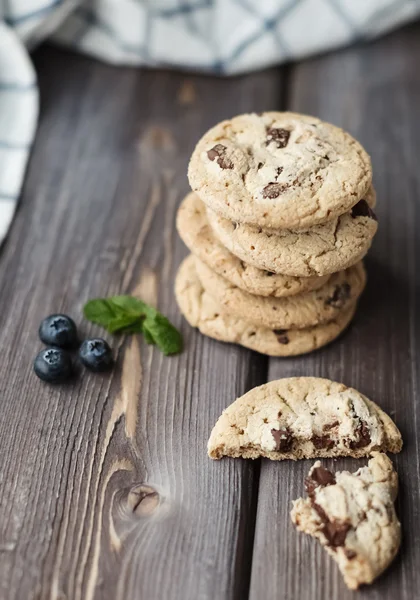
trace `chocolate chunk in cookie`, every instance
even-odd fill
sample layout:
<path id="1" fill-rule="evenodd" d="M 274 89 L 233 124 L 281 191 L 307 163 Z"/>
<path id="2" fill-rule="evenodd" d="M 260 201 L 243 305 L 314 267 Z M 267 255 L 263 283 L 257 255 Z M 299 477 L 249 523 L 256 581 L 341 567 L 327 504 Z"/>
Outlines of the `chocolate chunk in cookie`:
<path id="1" fill-rule="evenodd" d="M 325 301 L 326 305 L 339 309 L 343 308 L 346 303 L 350 297 L 351 291 L 351 286 L 346 282 L 342 284 L 335 287 L 333 295 Z"/>
<path id="2" fill-rule="evenodd" d="M 320 436 L 316 435 L 311 438 L 312 442 L 317 449 L 326 448 L 332 448 L 334 445 L 334 441 L 329 438 L 328 436 Z"/>
<path id="3" fill-rule="evenodd" d="M 356 430 L 357 440 L 349 442 L 350 448 L 355 449 L 362 448 L 367 446 L 371 443 L 371 438 L 368 426 L 365 422 L 361 420 Z"/>
<path id="4" fill-rule="evenodd" d="M 335 547 L 343 546 L 344 545 L 347 534 L 350 529 L 350 525 L 347 523 L 342 523 L 336 520 L 331 521 L 324 522 L 323 532 L 330 546 Z"/>
<path id="5" fill-rule="evenodd" d="M 216 144 L 213 148 L 209 149 L 207 153 L 208 158 L 212 161 L 216 161 L 218 165 L 219 165 L 221 169 L 233 169 L 234 167 L 233 163 L 226 155 L 227 147 L 221 144 Z"/>
<path id="6" fill-rule="evenodd" d="M 275 144 L 277 148 L 283 148 L 287 146 L 289 139 L 290 135 L 290 131 L 282 128 L 276 128 L 272 127 L 267 130 L 267 138 L 266 145 L 273 143 Z"/>
<path id="7" fill-rule="evenodd" d="M 351 213 L 352 217 L 355 218 L 360 216 L 364 217 L 368 217 L 373 219 L 377 221 L 376 215 L 369 205 L 366 200 L 362 199 L 352 208 Z"/>
<path id="8" fill-rule="evenodd" d="M 262 193 L 263 198 L 267 198 L 274 199 L 280 196 L 288 187 L 289 185 L 275 182 L 271 182 L 263 188 Z"/>
<path id="9" fill-rule="evenodd" d="M 287 344 L 289 343 L 289 339 L 287 335 L 287 330 L 283 329 L 275 329 L 277 330 L 273 330 L 273 332 L 276 336 L 280 344 Z"/>
<path id="10" fill-rule="evenodd" d="M 305 487 L 307 492 L 309 496 L 313 495 L 315 489 L 320 486 L 325 486 L 335 484 L 335 476 L 327 469 L 321 466 L 313 468 L 308 476 L 305 480 Z"/>
<path id="11" fill-rule="evenodd" d="M 293 439 L 290 433 L 287 429 L 281 429 L 277 430 L 272 428 L 271 432 L 275 441 L 276 445 L 275 449 L 279 452 L 287 452 L 291 450 Z"/>

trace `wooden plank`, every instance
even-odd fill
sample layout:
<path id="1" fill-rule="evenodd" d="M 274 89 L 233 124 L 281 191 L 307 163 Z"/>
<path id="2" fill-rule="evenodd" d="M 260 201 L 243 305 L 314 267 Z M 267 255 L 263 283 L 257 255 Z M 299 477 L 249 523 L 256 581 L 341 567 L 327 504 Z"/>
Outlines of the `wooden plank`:
<path id="1" fill-rule="evenodd" d="M 399 556 L 391 568 L 372 587 L 361 592 L 360 597 L 410 600 L 418 596 L 420 555 L 419 422 L 420 416 L 418 407 L 420 334 L 416 308 L 420 302 L 420 278 L 417 260 L 420 254 L 420 212 L 418 202 L 420 183 L 418 160 L 420 152 L 420 77 L 417 58 L 420 52 L 420 26 L 416 25 L 370 45 L 347 50 L 306 62 L 292 69 L 290 87 L 290 107 L 295 110 L 317 115 L 344 127 L 360 139 L 372 156 L 378 200 L 379 231 L 367 262 L 369 283 L 352 328 L 336 343 L 307 357 L 287 360 L 270 360 L 268 380 L 289 376 L 306 375 L 323 376 L 355 387 L 377 402 L 394 417 L 403 434 L 405 449 L 394 460 L 400 479 L 400 490 L 397 505 L 403 528 L 403 545 Z M 303 480 L 312 463 L 308 461 L 278 464 L 263 461 L 261 468 L 250 599 L 281 598 L 308 600 L 331 598 L 349 599 L 355 596 L 347 591 L 336 566 L 316 542 L 294 530 L 289 515 L 292 500 L 304 494 Z M 338 461 L 324 461 L 332 468 L 356 469 L 365 462 L 343 459 Z"/>
<path id="2" fill-rule="evenodd" d="M 239 111 L 259 110 L 277 103 L 281 76 L 273 71 L 230 80 L 130 69 L 119 69 L 48 47 L 35 53 L 42 98 L 42 117 L 18 215 L 2 253 L 0 265 L 0 375 L 2 414 L 0 425 L 1 484 L 0 489 L 0 597 L 9 599 L 176 598 L 243 598 L 247 596 L 253 536 L 257 466 L 239 460 L 215 464 L 206 457 L 206 444 L 211 427 L 230 400 L 266 379 L 267 360 L 238 347 L 219 344 L 194 332 L 182 319 L 173 299 L 174 272 L 186 252 L 173 227 L 177 204 L 187 191 L 187 160 L 198 137 L 212 124 Z M 159 306 L 183 331 L 186 347 L 181 357 L 167 358 L 138 341 L 118 342 L 118 365 L 109 377 L 81 372 L 73 384 L 57 387 L 43 385 L 32 373 L 32 359 L 40 347 L 36 331 L 41 318 L 54 311 L 70 312 L 81 323 L 82 304 L 90 297 L 136 291 Z M 83 323 L 83 335 L 99 331 Z"/>

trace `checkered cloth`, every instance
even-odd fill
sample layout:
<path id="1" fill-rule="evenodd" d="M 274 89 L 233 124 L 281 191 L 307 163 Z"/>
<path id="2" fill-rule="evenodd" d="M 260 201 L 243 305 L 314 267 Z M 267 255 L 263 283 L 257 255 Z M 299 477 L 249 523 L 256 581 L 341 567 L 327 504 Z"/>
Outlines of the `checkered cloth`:
<path id="1" fill-rule="evenodd" d="M 47 37 L 62 45 L 116 64 L 122 64 L 177 67 L 229 75 L 261 68 L 376 36 L 420 15 L 420 0 L 0 0 L 0 244 L 9 228 L 20 192 L 29 151 L 34 138 L 38 113 L 38 97 L 35 73 L 26 51 Z"/>

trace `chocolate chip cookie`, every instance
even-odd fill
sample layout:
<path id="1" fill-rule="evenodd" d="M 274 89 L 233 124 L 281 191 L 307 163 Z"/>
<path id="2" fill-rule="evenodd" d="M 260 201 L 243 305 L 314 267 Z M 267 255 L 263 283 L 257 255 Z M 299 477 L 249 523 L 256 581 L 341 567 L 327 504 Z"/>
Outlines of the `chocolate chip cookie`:
<path id="1" fill-rule="evenodd" d="M 373 201 L 374 193 L 372 189 L 365 199 L 360 200 L 350 211 L 325 223 L 303 230 L 271 230 L 256 226 L 229 221 L 208 208 L 209 222 L 220 242 L 237 257 L 255 267 L 295 277 L 324 276 L 346 268 L 360 261 L 367 254 L 378 226 L 375 214 L 368 203 Z"/>
<path id="2" fill-rule="evenodd" d="M 180 236 L 191 252 L 218 274 L 222 276 L 234 285 L 252 294 L 263 296 L 283 297 L 301 293 L 319 288 L 327 282 L 329 276 L 295 277 L 274 273 L 270 271 L 256 268 L 241 260 L 226 249 L 220 242 L 209 225 L 205 206 L 195 193 L 190 193 L 182 202 L 177 214 L 177 228 Z"/>
<path id="3" fill-rule="evenodd" d="M 296 377 L 273 381 L 253 389 L 238 399 L 225 410 L 212 430 L 208 444 L 208 455 L 215 460 L 225 456 L 249 458 L 265 457 L 275 460 L 342 456 L 363 457 L 375 450 L 399 452 L 402 446 L 401 435 L 393 421 L 374 403 L 353 388 L 325 379 L 310 377 Z"/>
<path id="4" fill-rule="evenodd" d="M 365 270 L 361 262 L 346 270 L 332 275 L 320 289 L 297 295 L 281 298 L 263 297 L 250 294 L 233 285 L 226 279 L 214 272 L 203 262 L 196 258 L 196 272 L 205 291 L 228 313 L 246 320 L 259 326 L 277 329 L 300 329 L 313 326 L 333 320 L 355 303 L 363 291 L 366 281 L 366 275 Z"/>
<path id="5" fill-rule="evenodd" d="M 348 211 L 365 196 L 371 184 L 372 174 L 370 158 L 361 145 L 347 133 L 341 129 L 314 117 L 287 112 L 266 112 L 259 114 L 244 114 L 220 123 L 208 131 L 197 144 L 190 161 L 188 174 L 191 187 L 210 208 L 231 221 L 255 224 L 262 227 L 296 229 L 309 227 L 331 220 Z"/>
<path id="6" fill-rule="evenodd" d="M 194 257 L 190 255 L 182 264 L 177 274 L 175 286 L 176 298 L 181 311 L 191 326 L 198 328 L 202 334 L 220 341 L 235 343 L 269 356 L 278 357 L 294 356 L 307 353 L 326 345 L 338 337 L 346 328 L 354 315 L 356 304 L 351 305 L 347 310 L 340 312 L 336 318 L 327 323 L 312 327 L 301 329 L 271 329 L 254 325 L 243 319 L 224 312 L 223 308 L 204 290 L 196 273 Z"/>
<path id="7" fill-rule="evenodd" d="M 305 482 L 308 498 L 295 500 L 290 516 L 298 530 L 317 538 L 337 563 L 347 585 L 350 589 L 355 590 L 362 584 L 370 584 L 385 570 L 397 554 L 401 539 L 401 527 L 395 512 L 394 503 L 397 495 L 398 485 L 397 475 L 388 457 L 384 454 L 375 452 L 368 465 L 353 473 L 346 471 L 333 473 L 323 467 L 319 461 L 313 465 Z"/>

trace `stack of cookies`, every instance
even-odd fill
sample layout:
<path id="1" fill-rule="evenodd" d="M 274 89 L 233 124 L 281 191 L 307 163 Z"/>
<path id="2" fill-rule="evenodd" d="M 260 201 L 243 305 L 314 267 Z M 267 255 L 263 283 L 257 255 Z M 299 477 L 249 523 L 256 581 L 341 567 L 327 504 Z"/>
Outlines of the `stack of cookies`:
<path id="1" fill-rule="evenodd" d="M 189 166 L 189 180 L 193 191 L 182 201 L 177 218 L 177 227 L 181 237 L 192 253 L 181 265 L 176 280 L 176 297 L 181 310 L 190 324 L 206 335 L 225 342 L 233 342 L 271 356 L 290 356 L 312 351 L 334 340 L 350 323 L 366 281 L 363 259 L 378 228 L 373 209 L 375 202 L 370 158 L 361 145 L 343 130 L 313 117 L 291 113 L 269 112 L 242 115 L 217 125 L 204 135 L 195 148 Z"/>

